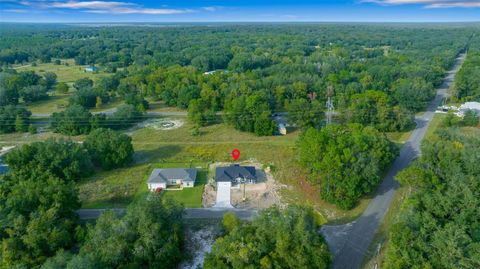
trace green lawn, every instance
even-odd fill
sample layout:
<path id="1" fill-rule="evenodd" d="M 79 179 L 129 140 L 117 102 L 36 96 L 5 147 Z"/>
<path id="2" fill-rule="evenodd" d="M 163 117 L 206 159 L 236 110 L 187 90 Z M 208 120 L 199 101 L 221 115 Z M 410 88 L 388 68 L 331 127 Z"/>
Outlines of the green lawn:
<path id="1" fill-rule="evenodd" d="M 386 133 L 387 138 L 397 144 L 404 144 L 409 138 L 413 130 L 405 132 L 392 132 Z"/>
<path id="2" fill-rule="evenodd" d="M 26 65 L 22 66 L 17 66 L 15 67 L 17 71 L 34 71 L 41 75 L 47 72 L 54 72 L 57 76 L 57 80 L 60 82 L 73 82 L 78 79 L 87 77 L 93 80 L 97 79 L 108 74 L 101 71 L 96 73 L 92 72 L 85 72 L 85 65 L 83 66 L 75 65 L 74 59 L 62 59 L 62 65 L 57 65 L 53 63 L 38 63 L 37 66 Z M 64 65 L 64 63 L 68 63 L 68 66 Z"/>
<path id="3" fill-rule="evenodd" d="M 100 208 L 123 207 L 148 192 L 146 183 L 148 176 L 155 167 L 189 167 L 191 163 L 200 163 L 202 167 L 206 167 L 206 163 L 214 161 L 232 161 L 231 150 L 238 148 L 241 152 L 240 161 L 254 160 L 272 167 L 272 172 L 276 180 L 290 187 L 281 190 L 282 199 L 288 203 L 310 204 L 331 223 L 342 223 L 347 222 L 360 214 L 368 204 L 370 197 L 363 198 L 357 207 L 347 212 L 321 200 L 318 188 L 308 183 L 306 172 L 297 164 L 296 159 L 297 154 L 295 146 L 299 131 L 292 132 L 285 136 L 265 137 L 259 137 L 253 134 L 238 131 L 224 124 L 218 124 L 201 128 L 201 136 L 193 136 L 189 133 L 193 125 L 187 121 L 180 128 L 172 130 L 156 130 L 149 128 L 145 128 L 134 131 L 129 130 L 135 150 L 134 164 L 125 168 L 108 171 L 99 171 L 94 176 L 82 180 L 79 184 L 80 198 L 85 208 Z M 183 203 L 188 207 L 197 207 L 201 205 L 202 183 L 191 189 L 185 189 L 181 191 L 167 191 L 166 195 L 171 196 Z M 179 117 L 175 119 L 186 121 L 185 117 Z M 30 138 L 22 138 L 22 142 L 27 142 Z M 48 132 L 44 138 L 51 136 Z M 10 135 L 8 139 L 16 139 Z M 35 137 L 37 141 L 42 137 Z"/>
<path id="4" fill-rule="evenodd" d="M 149 102 L 149 107 L 148 111 L 151 112 L 184 112 L 187 110 L 183 110 L 177 107 L 174 107 L 168 106 L 162 101 L 154 100 L 150 98 L 145 99 Z"/>
<path id="5" fill-rule="evenodd" d="M 440 127 L 442 122 L 445 118 L 447 114 L 445 114 L 435 113 L 433 118 L 429 126 L 425 135 L 425 139 L 423 140 L 429 140 L 435 137 L 435 131 Z"/>
<path id="6" fill-rule="evenodd" d="M 68 104 L 68 101 L 69 97 L 73 94 L 70 92 L 68 93 L 63 94 L 55 93 L 49 93 L 49 95 L 48 99 L 43 100 L 34 102 L 30 104 L 26 105 L 26 109 L 31 111 L 33 113 L 51 113 L 56 112 L 63 111 Z"/>
<path id="7" fill-rule="evenodd" d="M 146 179 L 154 167 L 170 167 L 187 166 L 191 163 L 207 163 L 213 161 L 232 161 L 231 151 L 237 147 L 241 152 L 240 161 L 255 160 L 261 163 L 270 165 L 274 176 L 279 182 L 291 186 L 281 192 L 282 198 L 289 203 L 311 204 L 324 217 L 334 223 L 344 223 L 354 218 L 363 212 L 369 201 L 369 197 L 364 198 L 355 209 L 347 211 L 342 210 L 321 200 L 317 187 L 309 184 L 304 170 L 300 168 L 296 162 L 296 154 L 295 145 L 299 132 L 297 131 L 284 136 L 270 137 L 258 137 L 253 134 L 236 131 L 231 127 L 224 124 L 219 124 L 202 128 L 202 136 L 191 136 L 190 131 L 192 124 L 186 122 L 183 126 L 177 129 L 164 131 L 145 128 L 134 131 L 131 135 L 135 150 L 135 159 L 137 164 L 131 167 L 97 174 L 93 178 L 84 180 L 80 185 L 81 199 L 84 207 L 111 207 L 125 205 L 147 192 Z M 171 196 L 183 203 L 188 207 L 197 207 L 201 205 L 201 196 L 203 185 L 191 189 L 180 191 L 165 191 L 166 195 Z"/>
<path id="8" fill-rule="evenodd" d="M 197 175 L 197 179 L 193 188 L 185 188 L 182 190 L 167 190 L 163 192 L 166 197 L 170 197 L 181 203 L 186 207 L 191 208 L 198 208 L 202 207 L 202 198 L 204 187 L 207 182 L 207 169 L 204 168 L 199 171 Z"/>
<path id="9" fill-rule="evenodd" d="M 50 113 L 63 111 L 67 107 L 69 102 L 69 98 L 72 96 L 74 91 L 69 92 L 64 94 L 61 94 L 54 92 L 49 93 L 48 99 L 43 100 L 34 102 L 30 104 L 26 105 L 26 109 L 31 111 L 33 113 Z M 107 110 L 112 109 L 119 106 L 123 104 L 123 100 L 118 97 L 113 97 L 109 103 L 104 104 L 99 108 L 93 108 L 89 110 L 92 112 L 101 112 Z"/>

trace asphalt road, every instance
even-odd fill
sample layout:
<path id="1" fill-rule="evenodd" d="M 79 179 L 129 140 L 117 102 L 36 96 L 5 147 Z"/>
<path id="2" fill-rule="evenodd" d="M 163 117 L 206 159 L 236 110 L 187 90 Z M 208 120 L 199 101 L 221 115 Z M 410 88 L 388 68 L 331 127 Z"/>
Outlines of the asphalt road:
<path id="1" fill-rule="evenodd" d="M 177 112 L 174 111 L 170 112 L 148 112 L 147 111 L 146 116 L 153 116 L 151 117 L 158 116 L 187 116 L 187 112 Z M 91 114 L 105 114 L 106 116 L 110 116 L 114 114 L 116 112 L 116 108 L 108 110 L 99 112 L 94 112 Z M 37 117 L 41 118 L 45 117 L 49 117 L 53 114 L 51 113 L 34 113 L 33 112 L 32 117 Z"/>
<path id="2" fill-rule="evenodd" d="M 408 166 L 411 161 L 420 155 L 420 146 L 437 107 L 443 98 L 447 96 L 447 90 L 452 83 L 456 73 L 460 68 L 465 58 L 464 53 L 457 58 L 455 66 L 449 73 L 442 84 L 437 91 L 436 97 L 430 104 L 426 112 L 421 116 L 416 118 L 417 127 L 412 133 L 409 139 L 402 148 L 399 156 L 394 162 L 384 180 L 380 185 L 375 196 L 361 216 L 353 222 L 345 225 L 331 226 L 326 226 L 322 227 L 322 231 L 335 257 L 331 268 L 338 269 L 355 269 L 360 267 L 371 243 L 385 215 L 399 185 L 397 181 L 394 180 L 394 176 L 400 171 Z"/>
<path id="3" fill-rule="evenodd" d="M 226 212 L 232 212 L 236 214 L 238 218 L 246 220 L 251 220 L 257 214 L 256 210 L 227 209 L 216 208 L 185 208 L 185 214 L 184 218 L 189 219 L 221 219 Z M 106 209 L 81 209 L 76 212 L 79 214 L 80 219 L 84 220 L 95 219 L 99 217 Z M 126 212 L 125 208 L 117 208 L 113 209 L 109 209 L 119 214 L 123 214 Z"/>

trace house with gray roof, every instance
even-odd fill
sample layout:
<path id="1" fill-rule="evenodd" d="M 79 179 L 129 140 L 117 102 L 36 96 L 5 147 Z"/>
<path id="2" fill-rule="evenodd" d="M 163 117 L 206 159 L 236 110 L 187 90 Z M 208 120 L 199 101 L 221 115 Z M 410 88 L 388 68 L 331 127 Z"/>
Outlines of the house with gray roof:
<path id="1" fill-rule="evenodd" d="M 237 184 L 245 182 L 250 184 L 256 183 L 257 179 L 256 171 L 255 167 L 251 166 L 242 166 L 235 164 L 227 167 L 217 167 L 216 169 L 215 180 L 217 183 L 222 182 L 230 182 L 233 184 Z"/>
<path id="2" fill-rule="evenodd" d="M 165 169 L 154 169 L 151 174 L 147 182 L 150 191 L 155 191 L 161 189 L 165 189 L 169 186 L 178 186 L 179 188 L 192 187 L 194 186 L 197 175 L 197 169 L 193 168 L 169 168 Z"/>

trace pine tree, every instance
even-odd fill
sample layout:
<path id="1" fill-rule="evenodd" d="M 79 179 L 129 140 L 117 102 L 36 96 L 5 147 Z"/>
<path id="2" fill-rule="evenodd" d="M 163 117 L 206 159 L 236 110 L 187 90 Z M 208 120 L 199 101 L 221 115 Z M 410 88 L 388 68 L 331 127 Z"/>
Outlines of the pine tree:
<path id="1" fill-rule="evenodd" d="M 19 115 L 16 116 L 15 125 L 15 131 L 18 132 L 24 132 L 25 130 L 25 123 L 23 118 Z"/>
<path id="2" fill-rule="evenodd" d="M 102 99 L 100 96 L 97 96 L 96 99 L 96 108 L 101 108 L 102 104 L 103 104 Z"/>

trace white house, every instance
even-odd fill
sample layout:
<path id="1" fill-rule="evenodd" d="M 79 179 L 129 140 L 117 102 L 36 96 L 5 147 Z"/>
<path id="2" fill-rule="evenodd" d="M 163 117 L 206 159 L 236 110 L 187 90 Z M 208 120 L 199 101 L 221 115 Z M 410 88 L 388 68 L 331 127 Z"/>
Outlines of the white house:
<path id="1" fill-rule="evenodd" d="M 94 66 L 87 66 L 85 69 L 86 72 L 94 72 L 98 71 L 98 68 Z"/>
<path id="2" fill-rule="evenodd" d="M 194 186 L 197 174 L 197 170 L 193 168 L 171 168 L 167 169 L 154 169 L 151 174 L 148 180 L 147 184 L 150 191 L 155 191 L 167 188 L 167 186 L 174 186 L 178 185 L 182 188 Z"/>
<path id="3" fill-rule="evenodd" d="M 472 110 L 476 112 L 476 114 L 480 116 L 480 103 L 478 102 L 467 102 L 463 104 L 459 107 L 459 110 L 458 115 L 462 117 L 464 116 L 465 112 L 469 111 L 467 110 Z"/>

